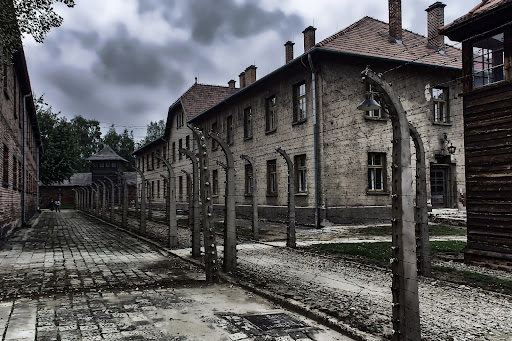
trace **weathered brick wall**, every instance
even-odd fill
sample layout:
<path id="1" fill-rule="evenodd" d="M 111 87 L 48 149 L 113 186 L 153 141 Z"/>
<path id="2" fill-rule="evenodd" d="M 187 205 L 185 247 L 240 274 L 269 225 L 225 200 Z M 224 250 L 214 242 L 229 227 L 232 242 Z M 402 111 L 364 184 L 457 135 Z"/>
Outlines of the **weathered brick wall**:
<path id="1" fill-rule="evenodd" d="M 26 194 L 25 203 L 27 220 L 33 215 L 37 207 L 36 199 L 37 185 L 36 181 L 37 177 L 37 149 L 34 135 L 29 116 L 23 121 L 24 114 L 23 91 L 18 75 L 14 68 L 9 66 L 3 69 L 0 87 L 0 168 L 0 228 L 2 237 L 9 234 L 10 230 L 21 223 L 22 215 L 22 194 L 24 189 Z M 23 152 L 23 128 L 25 124 L 27 137 L 25 155 L 25 162 Z M 23 163 L 25 163 L 25 172 L 23 172 Z M 5 182 L 3 175 L 7 172 Z M 6 162 L 4 166 L 4 155 Z"/>

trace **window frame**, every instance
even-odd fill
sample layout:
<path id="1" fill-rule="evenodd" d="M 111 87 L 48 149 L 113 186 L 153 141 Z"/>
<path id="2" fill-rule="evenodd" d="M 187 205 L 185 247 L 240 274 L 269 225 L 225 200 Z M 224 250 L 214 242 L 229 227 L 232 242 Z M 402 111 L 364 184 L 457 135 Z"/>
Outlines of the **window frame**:
<path id="1" fill-rule="evenodd" d="M 218 171 L 219 170 L 215 169 L 213 170 L 212 171 L 212 196 L 218 196 L 219 194 L 219 184 L 218 175 Z"/>
<path id="2" fill-rule="evenodd" d="M 449 89 L 446 87 L 432 87 L 432 92 L 433 108 L 432 106 L 433 113 L 433 117 L 434 123 L 441 124 L 450 124 L 449 95 Z M 436 98 L 435 91 L 442 91 L 443 95 L 443 99 Z M 441 107 L 444 107 L 444 120 L 440 117 L 439 113 Z"/>
<path id="3" fill-rule="evenodd" d="M 273 95 L 265 99 L 265 116 L 266 120 L 265 124 L 266 130 L 264 132 L 269 133 L 273 132 L 277 130 L 277 100 L 275 95 Z"/>
<path id="4" fill-rule="evenodd" d="M 386 153 L 378 152 L 368 152 L 367 167 L 367 193 L 386 193 L 387 184 L 386 161 Z M 380 170 L 380 180 L 381 188 L 377 188 L 377 178 L 378 170 Z M 382 164 L 375 164 L 375 156 L 379 156 Z"/>
<path id="5" fill-rule="evenodd" d="M 252 139 L 253 137 L 253 118 L 252 107 L 250 106 L 246 108 L 245 107 L 243 117 L 244 115 L 244 138 L 245 140 Z"/>
<path id="6" fill-rule="evenodd" d="M 294 156 L 295 183 L 296 194 L 308 194 L 307 179 L 307 163 L 306 154 L 302 154 Z"/>
<path id="7" fill-rule="evenodd" d="M 253 195 L 254 185 L 254 174 L 253 167 L 251 164 L 247 163 L 246 165 L 245 163 L 245 196 L 251 196 Z"/>
<path id="8" fill-rule="evenodd" d="M 278 188 L 277 167 L 277 159 L 273 159 L 271 160 L 267 160 L 267 196 L 277 196 L 278 194 Z"/>
<path id="9" fill-rule="evenodd" d="M 306 82 L 302 81 L 293 86 L 293 123 L 299 123 L 307 121 L 307 102 L 306 93 L 307 95 Z M 302 87 L 305 90 L 302 93 Z"/>
<path id="10" fill-rule="evenodd" d="M 506 62 L 505 45 L 506 45 L 505 38 L 506 35 L 504 30 L 499 30 L 487 35 L 481 39 L 471 41 L 471 73 L 472 77 L 471 84 L 473 89 L 480 88 L 506 80 L 507 77 L 505 67 Z M 490 40 L 501 35 L 502 42 L 499 49 L 491 50 L 491 48 L 478 47 L 474 45 L 480 44 L 483 45 L 487 44 L 491 45 Z M 477 79 L 479 74 L 481 74 L 481 84 L 477 84 Z M 477 58 L 480 59 L 477 63 L 481 66 L 478 68 L 475 67 L 475 62 Z M 501 59 L 501 63 L 497 64 L 493 64 L 498 60 Z M 498 58 L 495 58 L 494 55 L 497 51 Z M 496 75 L 500 76 L 494 80 L 494 79 Z M 495 70 L 502 70 L 496 73 Z M 498 41 L 498 39 L 494 39 L 494 41 Z"/>

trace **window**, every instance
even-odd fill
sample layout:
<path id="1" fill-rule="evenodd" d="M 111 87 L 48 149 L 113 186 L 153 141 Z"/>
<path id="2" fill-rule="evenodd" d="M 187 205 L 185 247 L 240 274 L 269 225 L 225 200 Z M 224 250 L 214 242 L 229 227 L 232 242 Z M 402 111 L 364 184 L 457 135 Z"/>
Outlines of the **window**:
<path id="1" fill-rule="evenodd" d="M 172 144 L 172 161 L 175 162 L 176 160 L 176 144 L 174 141 Z"/>
<path id="2" fill-rule="evenodd" d="M 434 122 L 439 123 L 449 123 L 448 114 L 448 89 L 444 88 L 433 88 L 432 93 L 433 91 L 434 114 Z"/>
<path id="3" fill-rule="evenodd" d="M 253 168 L 251 164 L 246 164 L 245 167 L 245 194 L 248 195 L 252 195 L 253 193 Z"/>
<path id="4" fill-rule="evenodd" d="M 183 148 L 183 144 L 182 141 L 183 143 L 182 139 L 179 139 L 179 150 Z M 181 151 L 178 155 L 180 161 L 181 159 L 182 161 L 182 155 Z"/>
<path id="5" fill-rule="evenodd" d="M 233 118 L 232 116 L 228 116 L 226 122 L 227 125 L 226 130 L 227 130 L 226 143 L 231 144 L 233 144 Z"/>
<path id="6" fill-rule="evenodd" d="M 151 152 L 151 167 L 153 171 L 155 168 L 155 161 L 154 163 L 155 157 L 155 152 Z"/>
<path id="7" fill-rule="evenodd" d="M 162 158 L 165 160 L 167 160 L 167 144 L 162 150 Z"/>
<path id="8" fill-rule="evenodd" d="M 157 159 L 157 168 L 160 168 L 161 162 L 161 161 L 158 157 Z M 155 155 L 160 156 L 161 156 L 160 150 L 157 150 L 157 154 Z"/>
<path id="9" fill-rule="evenodd" d="M 187 201 L 190 201 L 191 200 L 190 196 L 190 192 L 192 187 L 190 186 L 192 186 L 191 181 L 191 177 L 187 176 L 186 178 L 187 192 Z"/>
<path id="10" fill-rule="evenodd" d="M 276 96 L 272 96 L 266 99 L 266 132 L 270 132 L 276 130 L 277 126 L 276 117 Z"/>
<path id="11" fill-rule="evenodd" d="M 218 131 L 217 122 L 213 122 L 211 128 L 212 133 L 217 133 Z M 212 141 L 211 144 L 212 150 L 216 150 L 218 147 L 218 146 L 217 142 L 213 139 L 210 141 Z"/>
<path id="12" fill-rule="evenodd" d="M 307 175 L 306 160 L 306 156 L 307 155 L 303 154 L 302 155 L 298 155 L 294 157 L 295 165 L 295 171 L 296 193 L 307 193 Z"/>
<path id="13" fill-rule="evenodd" d="M 252 120 L 252 109 L 253 108 L 249 107 L 245 109 L 244 110 L 244 137 L 245 139 L 249 139 L 252 138 L 253 133 Z"/>
<path id="14" fill-rule="evenodd" d="M 151 181 L 151 198 L 154 199 L 155 195 L 155 185 L 154 181 Z"/>
<path id="15" fill-rule="evenodd" d="M 146 157 L 146 169 L 148 170 L 150 169 L 149 158 L 149 154 L 147 154 Z"/>
<path id="16" fill-rule="evenodd" d="M 294 107 L 293 109 L 294 113 L 293 122 L 300 122 L 306 120 L 306 90 L 305 81 L 294 86 L 293 91 L 293 95 Z"/>
<path id="17" fill-rule="evenodd" d="M 504 33 L 500 33 L 475 42 L 472 44 L 473 52 L 473 65 L 472 69 L 473 79 L 473 87 L 476 88 L 504 80 L 505 76 L 504 71 Z"/>
<path id="18" fill-rule="evenodd" d="M 13 165 L 13 189 L 17 189 L 17 180 L 18 174 L 17 165 L 17 161 L 15 156 L 14 155 L 12 159 Z"/>
<path id="19" fill-rule="evenodd" d="M 188 150 L 190 150 L 190 137 L 188 134 L 186 137 L 185 143 L 187 151 Z"/>
<path id="20" fill-rule="evenodd" d="M 179 186 L 178 190 L 179 198 L 180 201 L 183 201 L 183 176 L 179 176 Z"/>
<path id="21" fill-rule="evenodd" d="M 366 99 L 372 99 L 376 101 L 376 102 L 380 104 L 380 99 L 379 94 L 374 87 L 374 85 L 369 83 L 366 83 L 366 94 L 365 92 Z M 376 110 L 366 111 L 366 117 L 371 118 L 382 118 L 382 113 L 381 109 L 374 109 Z"/>
<path id="22" fill-rule="evenodd" d="M 160 198 L 160 180 L 157 180 L 157 198 Z"/>
<path id="23" fill-rule="evenodd" d="M 8 169 L 9 171 L 9 150 L 8 148 L 4 143 L 3 148 L 3 161 L 2 182 L 3 186 L 7 186 L 8 184 L 8 180 L 9 174 Z"/>
<path id="24" fill-rule="evenodd" d="M 368 191 L 384 191 L 385 187 L 385 153 L 368 153 Z"/>
<path id="25" fill-rule="evenodd" d="M 167 197 L 168 181 L 167 179 L 164 179 L 163 184 L 163 195 L 165 199 Z"/>
<path id="26" fill-rule="evenodd" d="M 184 126 L 185 117 L 184 116 L 184 112 L 179 112 L 176 118 L 176 124 L 177 128 Z"/>
<path id="27" fill-rule="evenodd" d="M 213 170 L 212 173 L 212 195 L 218 195 L 219 190 L 218 175 L 218 170 Z"/>
<path id="28" fill-rule="evenodd" d="M 267 195 L 277 195 L 277 168 L 276 159 L 267 161 Z"/>

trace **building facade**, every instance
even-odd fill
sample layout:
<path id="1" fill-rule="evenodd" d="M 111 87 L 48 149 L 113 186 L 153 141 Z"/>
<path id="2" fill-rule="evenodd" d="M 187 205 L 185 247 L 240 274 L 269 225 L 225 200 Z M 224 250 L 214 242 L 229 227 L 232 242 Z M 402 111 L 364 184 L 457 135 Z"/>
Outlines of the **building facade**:
<path id="1" fill-rule="evenodd" d="M 23 49 L 21 48 L 13 56 L 11 65 L 2 65 L 2 91 L 0 95 L 0 151 L 1 155 L 0 172 L 2 179 L 2 183 L 0 187 L 0 226 L 2 238 L 10 234 L 13 228 L 26 223 L 38 208 L 38 188 L 39 154 L 42 150 L 41 139 L 33 97 Z"/>
<path id="2" fill-rule="evenodd" d="M 362 113 L 355 108 L 366 97 L 379 101 L 379 94 L 361 80 L 361 73 L 368 65 L 393 85 L 411 122 L 420 134 L 426 154 L 430 204 L 434 207 L 464 208 L 458 193 L 465 193 L 464 174 L 464 150 L 461 99 L 457 96 L 461 91 L 461 50 L 445 45 L 436 28 L 444 22 L 443 4 L 437 3 L 427 9 L 430 25 L 437 25 L 427 38 L 401 28 L 400 1 L 391 1 L 390 24 L 367 17 L 319 43 L 315 43 L 315 28 L 309 27 L 304 30 L 304 53 L 293 59 L 293 42 L 285 43 L 285 65 L 258 80 L 256 76 L 256 68 L 253 64 L 240 74 L 240 88 L 228 97 L 213 104 L 188 120 L 189 124 L 207 132 L 218 134 L 230 147 L 235 159 L 237 216 L 250 217 L 252 201 L 257 199 L 261 219 L 287 220 L 288 168 L 286 162 L 275 150 L 278 146 L 289 155 L 294 165 L 292 175 L 295 179 L 297 222 L 320 226 L 331 223 L 358 223 L 381 222 L 390 218 L 391 164 L 392 139 L 391 124 L 385 109 Z M 214 140 L 208 139 L 213 202 L 219 214 L 224 206 L 226 173 L 224 152 Z M 169 131 L 166 156 L 173 162 L 177 178 L 183 170 L 190 171 L 190 162 L 178 159 L 176 150 L 183 138 L 178 129 Z M 167 124 L 179 126 L 178 115 L 169 115 Z M 185 185 L 177 181 L 177 197 Z M 255 179 L 258 185 L 258 196 L 253 196 Z M 241 155 L 248 155 L 254 162 L 249 164 Z M 191 134 L 185 130 L 184 136 Z"/>
<path id="3" fill-rule="evenodd" d="M 462 42 L 463 58 L 463 78 L 464 82 L 463 97 L 464 133 L 466 148 L 467 217 L 468 244 L 465 250 L 465 261 L 469 263 L 485 264 L 512 271 L 512 77 L 512 1 L 508 0 L 483 1 L 470 12 L 441 29 L 450 39 Z"/>

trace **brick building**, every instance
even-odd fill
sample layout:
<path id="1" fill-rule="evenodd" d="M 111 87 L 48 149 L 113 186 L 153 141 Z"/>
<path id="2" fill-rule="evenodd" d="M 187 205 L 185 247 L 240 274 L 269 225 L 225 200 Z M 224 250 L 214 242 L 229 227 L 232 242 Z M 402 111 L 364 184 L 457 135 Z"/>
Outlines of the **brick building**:
<path id="1" fill-rule="evenodd" d="M 90 186 L 94 182 L 98 183 L 102 181 L 106 182 L 108 189 L 112 185 L 104 178 L 110 178 L 116 186 L 115 193 L 115 203 L 119 204 L 119 187 L 122 185 L 121 180 L 123 176 L 126 178 L 128 189 L 128 201 L 135 200 L 136 196 L 135 190 L 136 186 L 136 172 L 123 172 L 123 166 L 128 161 L 120 156 L 107 145 L 103 146 L 102 150 L 88 158 L 87 160 L 91 161 L 91 173 L 76 173 L 71 176 L 69 180 L 66 180 L 61 183 L 56 183 L 49 185 L 41 185 L 41 207 L 46 208 L 50 206 L 51 201 L 59 200 L 63 208 L 70 207 L 76 207 L 75 196 L 75 190 L 81 187 Z"/>
<path id="2" fill-rule="evenodd" d="M 463 64 L 463 109 L 466 150 L 467 215 L 468 246 L 465 250 L 465 261 L 469 263 L 486 264 L 512 270 L 512 65 L 512 0 L 488 0 L 483 1 L 467 14 L 441 29 L 450 39 L 462 42 Z"/>
<path id="3" fill-rule="evenodd" d="M 2 91 L 0 95 L 0 157 L 2 161 L 0 165 L 0 173 L 2 177 L 2 184 L 0 188 L 0 233 L 2 238 L 10 234 L 12 229 L 25 223 L 37 210 L 39 154 L 42 150 L 41 139 L 33 97 L 23 49 L 21 47 L 13 56 L 11 65 L 2 65 Z"/>
<path id="4" fill-rule="evenodd" d="M 256 76 L 256 68 L 253 64 L 240 74 L 240 88 L 235 90 L 233 81 L 229 81 L 234 93 L 187 119 L 189 123 L 204 130 L 216 132 L 229 144 L 235 158 L 237 216 L 249 216 L 251 203 L 257 198 L 261 218 L 285 220 L 287 212 L 287 167 L 285 161 L 276 151 L 277 145 L 286 151 L 294 162 L 297 222 L 311 224 L 380 222 L 390 217 L 391 165 L 392 138 L 391 123 L 384 108 L 364 113 L 355 108 L 366 97 L 379 98 L 379 94 L 361 80 L 361 72 L 368 65 L 393 85 L 411 122 L 420 134 L 426 154 L 430 204 L 434 207 L 463 207 L 458 195 L 465 192 L 464 173 L 464 150 L 461 99 L 457 96 L 461 91 L 461 51 L 444 43 L 444 38 L 438 35 L 438 27 L 444 23 L 444 4 L 438 2 L 428 7 L 429 36 L 425 37 L 401 28 L 401 2 L 394 0 L 390 2 L 390 24 L 368 17 L 362 19 L 319 43 L 315 43 L 315 28 L 310 26 L 304 30 L 304 52 L 294 59 L 292 41 L 285 44 L 285 64 L 258 80 Z M 165 138 L 166 143 L 154 142 L 159 148 L 168 147 L 163 153 L 174 162 L 176 177 L 184 170 L 190 171 L 190 161 L 179 159 L 177 150 L 186 137 L 193 139 L 183 120 L 180 126 L 179 109 L 176 115 L 169 113 L 167 127 L 174 127 Z M 225 186 L 224 155 L 216 143 L 209 139 L 212 200 L 217 210 L 223 207 Z M 177 197 L 186 190 L 185 183 L 177 180 Z M 254 177 L 259 185 L 258 198 L 252 197 Z M 252 166 L 239 157 L 244 154 L 256 161 Z"/>

